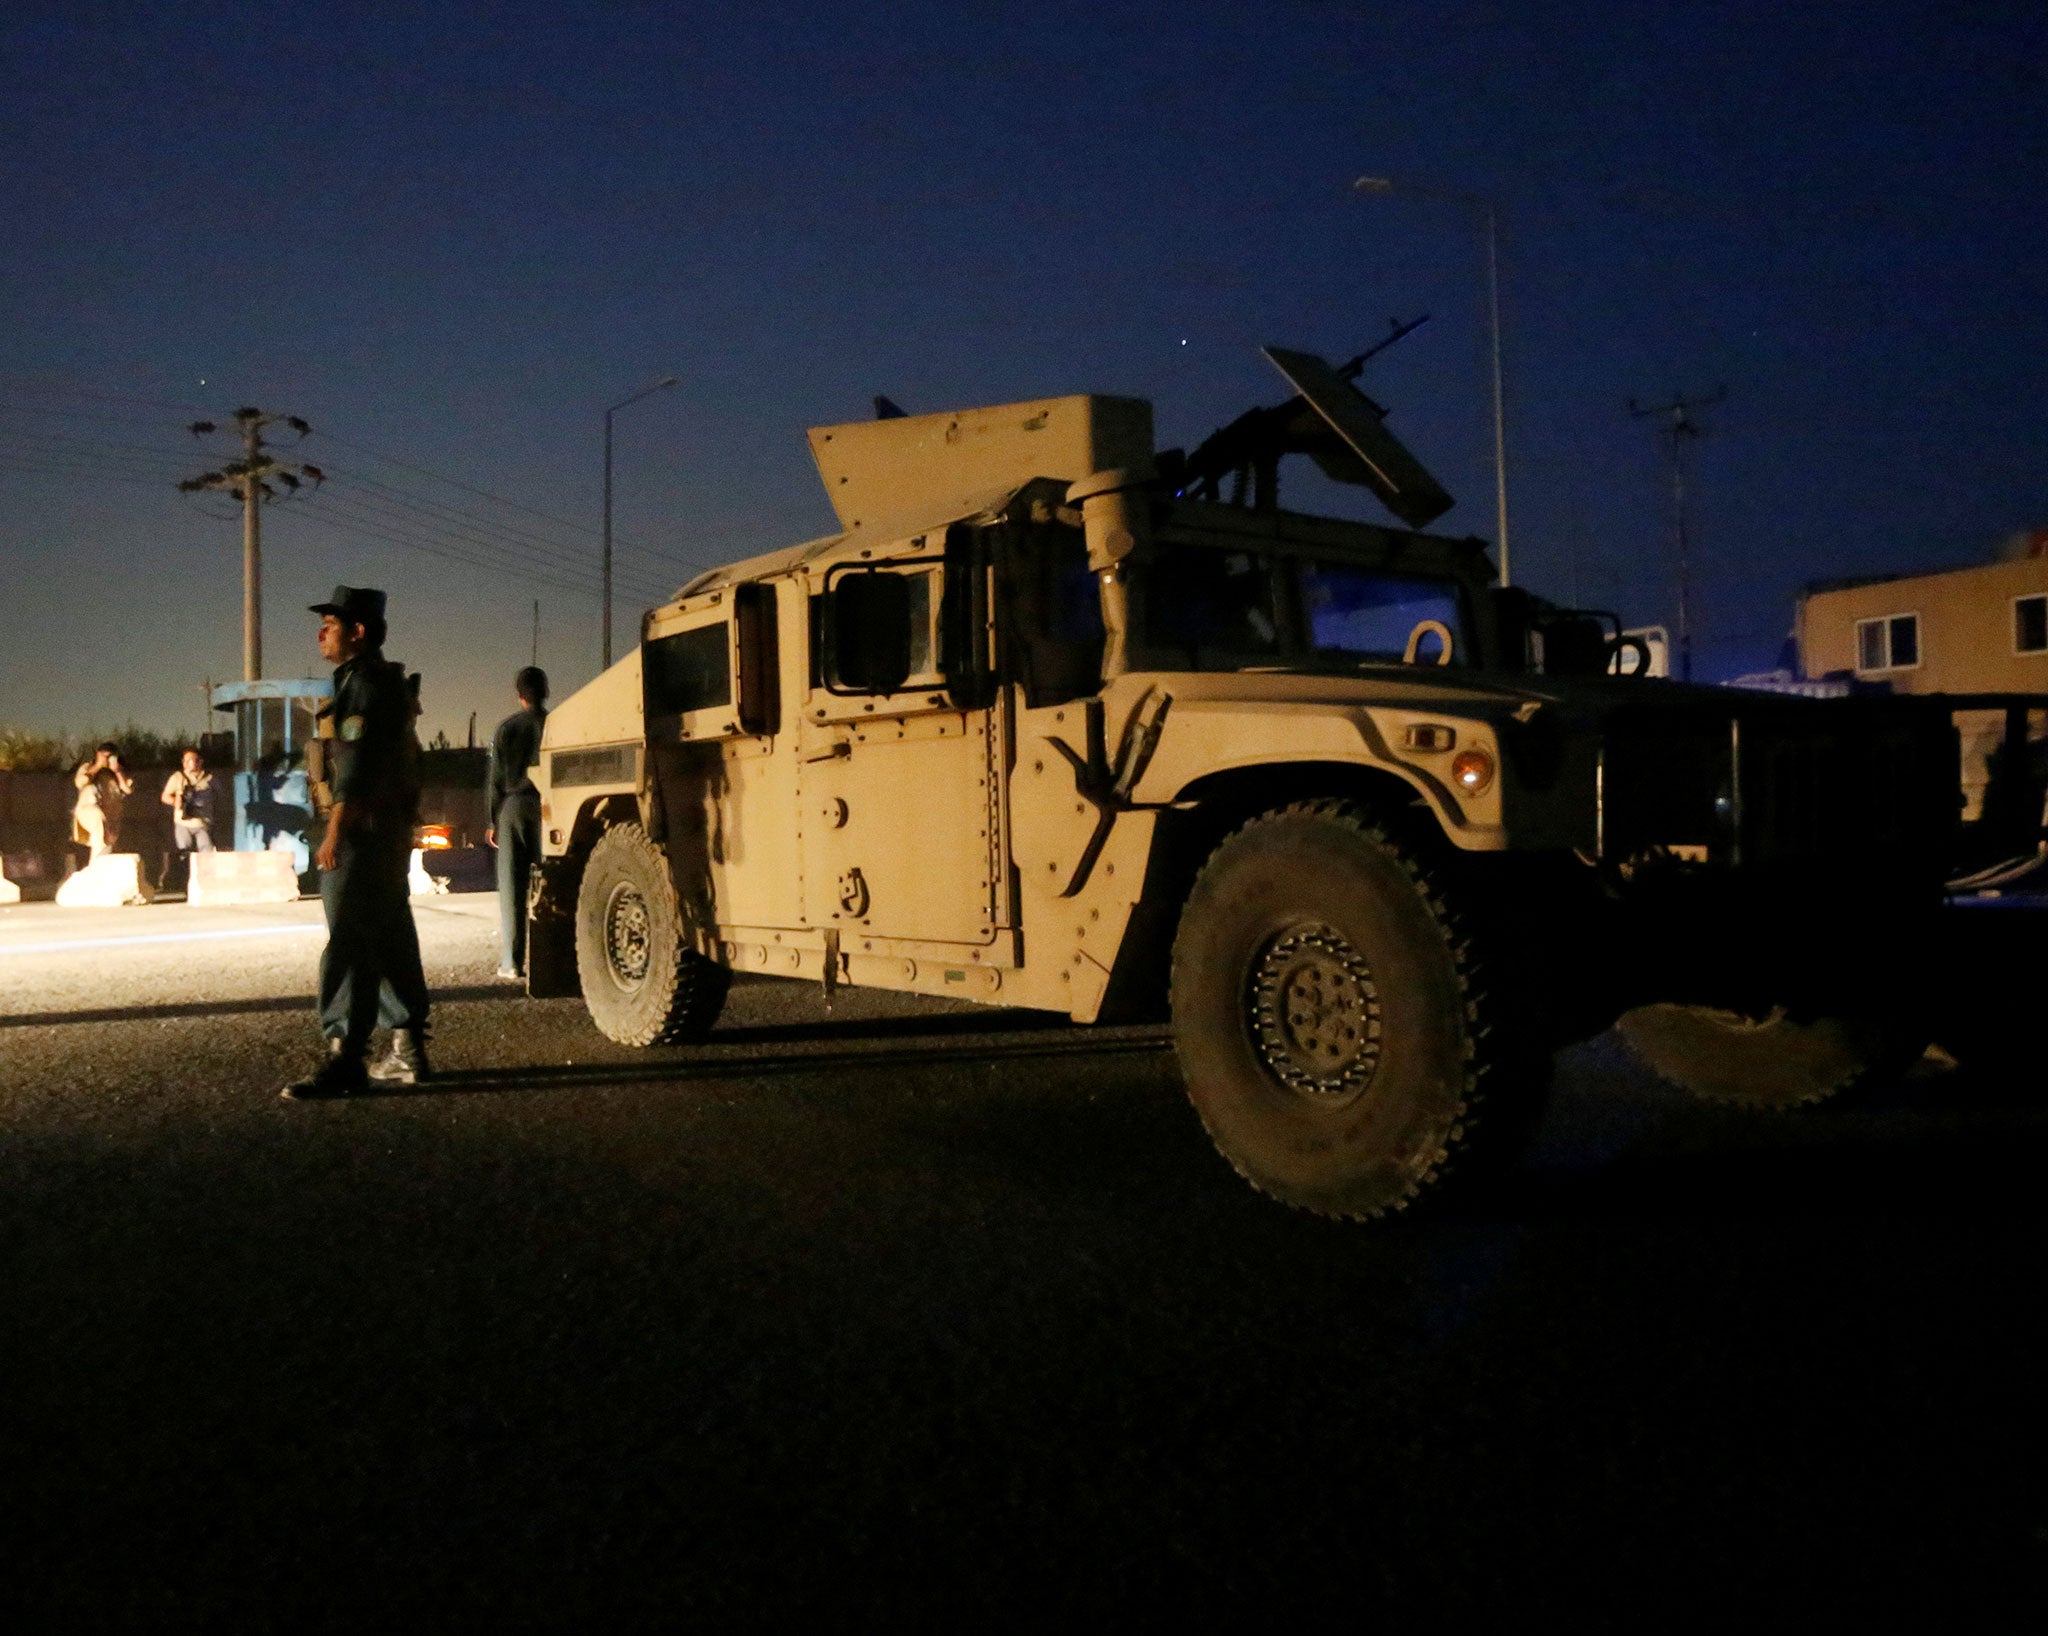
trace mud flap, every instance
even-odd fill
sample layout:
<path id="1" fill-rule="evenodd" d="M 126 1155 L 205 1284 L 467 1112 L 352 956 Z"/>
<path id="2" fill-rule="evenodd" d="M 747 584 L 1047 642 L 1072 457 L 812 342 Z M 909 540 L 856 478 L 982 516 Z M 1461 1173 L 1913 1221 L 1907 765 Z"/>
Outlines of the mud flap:
<path id="1" fill-rule="evenodd" d="M 527 910 L 527 993 L 532 998 L 581 997 L 576 951 L 575 910 L 581 871 L 569 858 L 544 860 L 531 871 Z"/>

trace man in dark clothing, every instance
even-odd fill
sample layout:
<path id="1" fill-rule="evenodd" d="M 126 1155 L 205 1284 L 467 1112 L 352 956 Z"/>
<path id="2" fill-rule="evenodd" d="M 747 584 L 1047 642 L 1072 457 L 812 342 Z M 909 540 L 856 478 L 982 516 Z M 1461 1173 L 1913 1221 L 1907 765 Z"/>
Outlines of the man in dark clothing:
<path id="1" fill-rule="evenodd" d="M 320 1019 L 329 1054 L 317 1072 L 282 1093 L 291 1100 L 338 1096 L 365 1089 L 369 1078 L 411 1084 L 425 1077 L 429 1000 L 410 903 L 408 873 L 419 794 L 414 696 L 403 667 L 384 659 L 385 596 L 376 590 L 338 585 L 331 601 L 311 607 L 322 619 L 317 639 L 323 656 L 336 663 L 332 697 L 321 713 L 324 773 L 334 803 L 316 856 L 329 935 L 320 966 Z M 369 1070 L 365 1061 L 382 994 L 384 1019 L 394 1028 L 390 1057 Z"/>
<path id="2" fill-rule="evenodd" d="M 497 849 L 496 877 L 501 917 L 501 979 L 523 979 L 526 942 L 526 903 L 528 874 L 540 851 L 540 799 L 527 771 L 538 761 L 546 714 L 547 676 L 539 667 L 529 666 L 518 671 L 513 684 L 521 709 L 497 726 L 489 762 L 488 808 L 493 820 L 485 839 Z"/>

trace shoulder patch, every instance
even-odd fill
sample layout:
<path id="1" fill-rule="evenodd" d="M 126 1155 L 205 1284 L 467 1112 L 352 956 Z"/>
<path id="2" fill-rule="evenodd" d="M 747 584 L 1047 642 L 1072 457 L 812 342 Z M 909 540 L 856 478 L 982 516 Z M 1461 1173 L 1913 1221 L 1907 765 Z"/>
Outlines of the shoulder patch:
<path id="1" fill-rule="evenodd" d="M 340 724 L 339 737 L 347 741 L 355 741 L 361 738 L 364 728 L 364 717 L 360 715 L 352 715 L 345 718 Z"/>

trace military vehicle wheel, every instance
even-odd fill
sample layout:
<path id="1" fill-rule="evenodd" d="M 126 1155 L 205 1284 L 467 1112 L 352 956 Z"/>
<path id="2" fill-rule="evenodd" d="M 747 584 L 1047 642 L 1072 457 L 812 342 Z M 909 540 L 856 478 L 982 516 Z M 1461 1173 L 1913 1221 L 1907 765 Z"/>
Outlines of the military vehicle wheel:
<path id="1" fill-rule="evenodd" d="M 1665 1080 L 1704 1099 L 1761 1108 L 1787 1108 L 1807 1104 L 1903 1073 L 1925 1051 L 1929 1034 L 1899 1016 L 1822 1016 L 1796 1021 L 1780 1006 L 1761 1019 L 1701 1005 L 1656 1004 L 1625 1012 L 1617 1026 L 1641 1061 Z"/>
<path id="2" fill-rule="evenodd" d="M 639 824 L 622 824 L 608 829 L 594 846 L 585 865 L 577 901 L 576 944 L 582 995 L 598 1029 L 614 1042 L 634 1046 L 649 1046 L 702 1037 L 721 1012 L 729 981 L 728 970 L 694 951 L 665 857 Z"/>
<path id="3" fill-rule="evenodd" d="M 1217 847 L 1195 882 L 1174 945 L 1171 999 L 1177 1053 L 1192 1102 L 1221 1154 L 1254 1186 L 1287 1204 L 1332 1217 L 1364 1219 L 1404 1207 L 1467 1145 L 1482 1088 L 1502 1065 L 1506 1039 L 1481 1021 L 1485 1002 L 1471 944 L 1440 882 L 1359 808 L 1338 801 L 1312 801 L 1267 813 L 1246 824 Z"/>

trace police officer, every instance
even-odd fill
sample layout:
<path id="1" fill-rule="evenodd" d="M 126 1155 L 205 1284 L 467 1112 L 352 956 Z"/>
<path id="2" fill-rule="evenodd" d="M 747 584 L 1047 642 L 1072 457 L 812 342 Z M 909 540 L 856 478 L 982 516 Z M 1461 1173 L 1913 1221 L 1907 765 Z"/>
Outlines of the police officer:
<path id="1" fill-rule="evenodd" d="M 320 967 L 320 1019 L 329 1054 L 314 1075 L 285 1089 L 283 1096 L 296 1100 L 340 1096 L 365 1089 L 369 1079 L 412 1084 L 429 1074 L 426 1052 L 429 1000 L 410 903 L 408 873 L 419 792 L 414 696 L 402 667 L 384 658 L 385 596 L 380 590 L 337 585 L 331 600 L 310 608 L 322 618 L 317 638 L 322 656 L 335 663 L 332 698 L 323 711 L 332 807 L 316 857 L 329 936 Z M 373 1068 L 365 1066 L 370 1038 L 381 1013 L 393 1029 L 390 1055 Z"/>
<path id="2" fill-rule="evenodd" d="M 497 849 L 496 877 L 501 917 L 501 963 L 497 974 L 500 979 L 523 979 L 525 963 L 527 879 L 540 850 L 540 800 L 527 770 L 537 763 L 546 716 L 548 680 L 542 669 L 528 665 L 516 674 L 513 687 L 521 708 L 497 726 L 489 761 L 488 801 L 492 822 L 485 839 Z"/>

